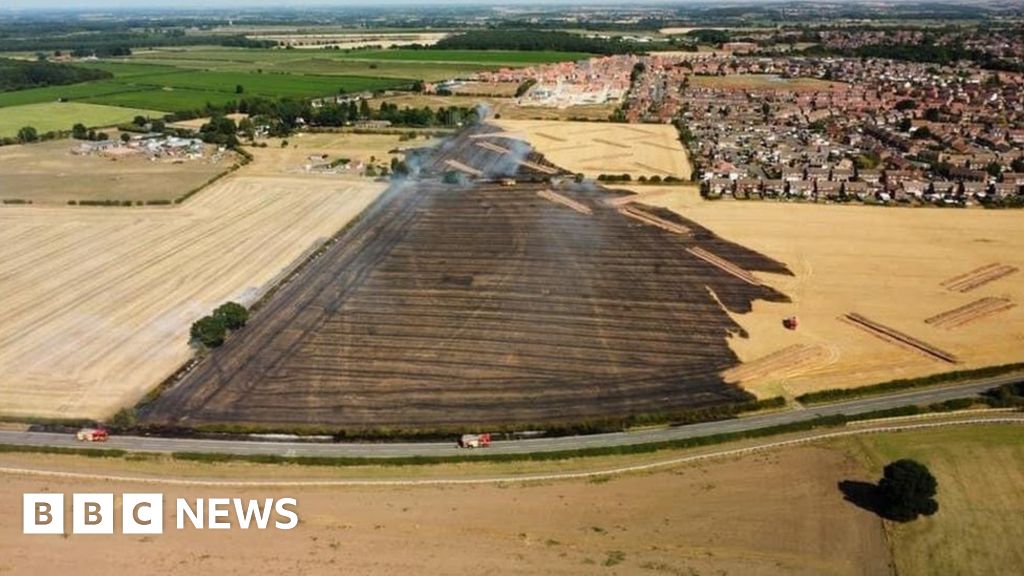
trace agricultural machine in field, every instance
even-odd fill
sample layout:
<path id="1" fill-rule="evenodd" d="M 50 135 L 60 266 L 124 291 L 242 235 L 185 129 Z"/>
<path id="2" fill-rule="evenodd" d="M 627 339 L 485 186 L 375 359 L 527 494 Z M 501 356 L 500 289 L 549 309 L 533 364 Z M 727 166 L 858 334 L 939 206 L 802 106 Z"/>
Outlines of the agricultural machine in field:
<path id="1" fill-rule="evenodd" d="M 783 325 L 786 329 L 791 330 L 796 330 L 799 324 L 798 320 L 796 316 L 790 316 L 783 319 Z"/>
<path id="2" fill-rule="evenodd" d="M 458 442 L 458 447 L 463 448 L 471 448 L 488 447 L 491 443 L 491 435 L 486 433 L 482 434 L 465 434 L 461 436 Z"/>
<path id="3" fill-rule="evenodd" d="M 104 442 L 108 440 L 109 436 L 109 431 L 104 428 L 83 428 L 77 432 L 76 437 L 78 441 L 91 442 Z"/>

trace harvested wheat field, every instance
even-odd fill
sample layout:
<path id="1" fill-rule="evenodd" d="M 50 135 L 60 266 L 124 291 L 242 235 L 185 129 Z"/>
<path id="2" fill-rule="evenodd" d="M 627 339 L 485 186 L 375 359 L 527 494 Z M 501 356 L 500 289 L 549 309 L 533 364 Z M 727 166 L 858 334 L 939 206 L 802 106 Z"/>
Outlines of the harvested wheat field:
<path id="1" fill-rule="evenodd" d="M 342 227 L 375 198 L 384 186 L 370 182 L 338 182 L 310 179 L 232 176 L 215 184 L 184 205 L 167 208 L 50 208 L 26 206 L 0 208 L 0 412 L 6 415 L 62 417 L 106 417 L 123 405 L 131 404 L 184 363 L 193 354 L 188 345 L 190 323 L 228 299 L 250 304 L 303 255 Z"/>
<path id="2" fill-rule="evenodd" d="M 1024 283 L 1018 270 L 1024 267 L 1024 212 L 1008 211 L 918 209 L 728 201 L 696 202 L 684 195 L 650 195 L 644 201 L 674 209 L 726 238 L 786 263 L 796 275 L 758 274 L 759 279 L 792 298 L 792 303 L 755 302 L 753 313 L 733 317 L 750 335 L 731 339 L 731 346 L 745 363 L 754 363 L 756 369 L 732 371 L 729 376 L 757 395 L 796 394 L 824 388 L 847 387 L 966 368 L 1021 361 L 1024 348 Z M 786 331 L 780 322 L 788 315 L 797 315 L 801 323 L 797 331 Z M 868 319 L 876 328 L 849 319 L 849 314 Z M 945 360 L 936 351 L 954 357 Z M 779 362 L 780 353 L 790 360 Z"/>
<path id="3" fill-rule="evenodd" d="M 505 135 L 526 140 L 553 163 L 573 173 L 582 173 L 592 178 L 602 174 L 630 174 L 633 178 L 658 176 L 662 178 L 670 176 L 686 180 L 690 178 L 692 168 L 686 152 L 679 141 L 676 129 L 672 125 L 650 124 L 620 124 L 616 123 L 515 120 L 500 119 L 495 123 L 505 131 Z"/>
<path id="4" fill-rule="evenodd" d="M 81 142 L 67 139 L 23 145 L 3 146 L 0 150 L 0 201 L 14 199 L 30 201 L 34 204 L 65 204 L 69 201 L 100 201 L 109 200 L 139 202 L 156 201 L 171 201 L 182 196 L 232 167 L 239 159 L 232 153 L 217 154 L 215 147 L 207 146 L 203 158 L 174 160 L 167 158 L 151 160 L 140 153 L 119 156 L 94 154 L 78 155 L 71 153 Z"/>
<path id="5" fill-rule="evenodd" d="M 116 573 L 165 574 L 198 573 L 233 574 L 494 574 L 541 575 L 639 574 L 850 575 L 889 574 L 889 553 L 881 521 L 873 514 L 844 501 L 836 486 L 843 479 L 867 477 L 859 463 L 842 453 L 822 446 L 805 448 L 607 479 L 524 484 L 399 487 L 296 487 L 252 488 L 196 487 L 41 478 L 6 474 L 0 477 L 0 532 L 11 537 L 0 539 L 0 572 L 35 573 L 72 573 L 86 576 Z M 20 493 L 41 492 L 163 492 L 166 503 L 180 497 L 297 498 L 300 523 L 294 530 L 174 530 L 173 505 L 165 504 L 165 534 L 150 537 L 116 534 L 99 540 L 92 536 L 21 536 Z M 75 466 L 62 456 L 57 468 L 102 474 L 108 464 L 100 459 L 79 459 Z M 3 455 L 5 465 L 43 467 L 59 457 L 35 455 Z M 244 480 L 294 472 L 294 467 L 246 467 Z M 163 465 L 163 477 L 178 475 L 186 462 Z M 204 465 L 198 473 L 220 478 L 216 470 L 229 465 Z M 130 466 L 148 466 L 143 462 L 126 464 L 121 474 L 135 475 Z"/>

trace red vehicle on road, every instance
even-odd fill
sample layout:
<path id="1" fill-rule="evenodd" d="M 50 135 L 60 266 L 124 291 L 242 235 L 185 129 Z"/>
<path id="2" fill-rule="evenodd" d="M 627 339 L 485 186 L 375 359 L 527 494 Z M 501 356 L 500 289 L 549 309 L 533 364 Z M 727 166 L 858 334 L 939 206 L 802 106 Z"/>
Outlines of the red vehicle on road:
<path id="1" fill-rule="evenodd" d="M 458 446 L 461 448 L 469 448 L 488 447 L 491 443 L 491 435 L 487 433 L 482 434 L 465 434 L 461 436 L 458 442 Z"/>
<path id="2" fill-rule="evenodd" d="M 104 442 L 108 440 L 109 436 L 109 431 L 105 428 L 100 427 L 98 428 L 84 428 L 78 431 L 76 435 L 77 440 L 88 442 Z"/>

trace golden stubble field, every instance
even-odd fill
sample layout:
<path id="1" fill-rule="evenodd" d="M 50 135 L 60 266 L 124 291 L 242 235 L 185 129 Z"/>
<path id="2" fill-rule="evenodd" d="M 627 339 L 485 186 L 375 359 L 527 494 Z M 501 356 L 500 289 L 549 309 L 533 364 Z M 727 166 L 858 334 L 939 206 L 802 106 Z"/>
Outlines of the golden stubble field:
<path id="1" fill-rule="evenodd" d="M 105 418 L 122 406 L 132 404 L 192 356 L 188 343 L 190 323 L 228 299 L 251 304 L 306 254 L 360 213 L 387 185 L 366 179 L 260 173 L 245 168 L 211 186 L 181 206 L 162 208 L 107 208 L 16 206 L 0 207 L 0 415 Z"/>
<path id="2" fill-rule="evenodd" d="M 856 575 L 888 573 L 889 554 L 879 518 L 844 501 L 835 484 L 840 480 L 863 475 L 858 464 L 844 454 L 819 447 L 804 448 L 608 479 L 478 485 L 236 488 L 43 478 L 2 474 L 0 494 L 0 573 L 74 573 L 83 576 L 114 573 L 319 574 L 645 574 Z M 167 503 L 178 497 L 297 498 L 300 523 L 294 530 L 168 531 L 158 536 L 21 536 L 20 493 L 39 492 L 163 492 Z M 2 465 L 40 467 L 53 460 L 62 469 L 89 472 L 108 467 L 96 459 L 57 460 L 62 457 L 35 455 L 1 455 Z M 245 479 L 275 474 L 275 467 L 264 466 Z M 165 526 L 174 526 L 173 506 L 165 505 Z M 164 468 L 164 477 L 176 475 L 173 462 Z"/>
<path id="3" fill-rule="evenodd" d="M 787 264 L 795 277 L 757 273 L 759 277 L 794 300 L 787 304 L 756 302 L 752 313 L 734 316 L 750 336 L 732 338 L 731 345 L 745 365 L 725 375 L 760 396 L 795 395 L 824 388 L 850 387 L 895 379 L 1024 360 L 1024 272 L 1015 272 L 961 293 L 940 283 L 993 264 L 1024 270 L 1024 211 L 952 210 L 725 201 L 704 202 L 686 190 L 668 192 L 647 192 L 643 202 L 668 207 L 726 237 Z M 839 319 L 852 311 L 959 357 L 960 364 L 948 364 L 880 338 Z M 797 331 L 786 331 L 780 323 L 787 315 L 797 315 L 801 324 Z M 980 313 L 968 308 L 951 318 L 942 314 L 967 306 L 982 306 Z"/>
<path id="4" fill-rule="evenodd" d="M 672 125 L 654 124 L 629 124 L 590 122 L 517 120 L 503 119 L 494 122 L 504 130 L 505 135 L 526 140 L 555 164 L 569 171 L 595 177 L 601 174 L 630 174 L 633 178 L 658 176 L 663 178 L 669 176 L 689 180 L 692 170 L 688 156 L 678 139 L 678 133 Z"/>

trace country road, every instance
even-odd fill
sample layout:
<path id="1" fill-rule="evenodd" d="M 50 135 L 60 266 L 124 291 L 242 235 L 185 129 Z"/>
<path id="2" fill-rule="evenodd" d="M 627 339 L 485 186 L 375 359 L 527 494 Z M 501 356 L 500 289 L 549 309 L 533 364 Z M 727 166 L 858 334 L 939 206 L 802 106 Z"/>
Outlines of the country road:
<path id="1" fill-rule="evenodd" d="M 194 452 L 253 455 L 386 458 L 414 456 L 440 456 L 492 454 L 519 454 L 651 443 L 746 431 L 810 420 L 818 417 L 842 414 L 853 415 L 911 405 L 928 404 L 972 396 L 1001 385 L 1021 381 L 1024 373 L 1018 372 L 954 385 L 928 388 L 745 417 L 683 426 L 591 435 L 499 441 L 486 450 L 468 450 L 456 448 L 455 442 L 390 443 L 327 443 L 259 440 L 228 440 L 127 436 L 114 436 L 104 444 L 83 445 L 70 434 L 18 431 L 0 431 L 0 444 L 27 446 L 84 447 L 149 452 Z"/>

